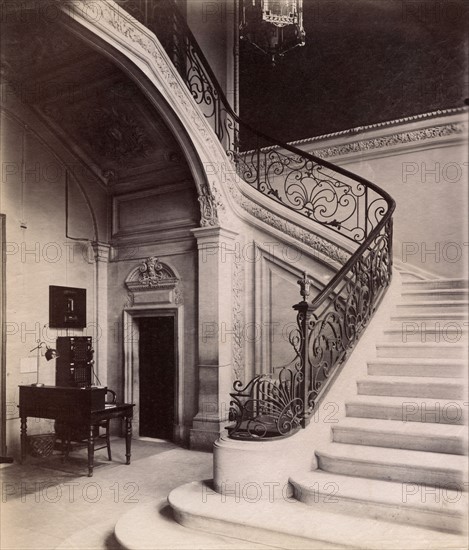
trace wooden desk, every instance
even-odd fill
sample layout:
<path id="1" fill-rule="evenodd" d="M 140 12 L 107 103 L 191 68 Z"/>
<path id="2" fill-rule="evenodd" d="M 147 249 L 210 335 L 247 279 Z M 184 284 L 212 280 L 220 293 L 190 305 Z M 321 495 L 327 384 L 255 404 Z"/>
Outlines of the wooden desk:
<path id="1" fill-rule="evenodd" d="M 125 418 L 126 458 L 126 464 L 130 464 L 131 452 L 132 421 L 134 404 L 127 404 L 105 405 L 105 398 L 106 388 L 79 388 L 48 386 L 19 386 L 19 413 L 21 421 L 21 461 L 25 461 L 27 445 L 27 416 L 31 417 L 53 419 L 63 423 L 72 428 L 87 427 L 89 431 L 88 442 L 88 477 L 93 476 L 94 458 L 94 428 L 100 421 L 116 418 Z"/>

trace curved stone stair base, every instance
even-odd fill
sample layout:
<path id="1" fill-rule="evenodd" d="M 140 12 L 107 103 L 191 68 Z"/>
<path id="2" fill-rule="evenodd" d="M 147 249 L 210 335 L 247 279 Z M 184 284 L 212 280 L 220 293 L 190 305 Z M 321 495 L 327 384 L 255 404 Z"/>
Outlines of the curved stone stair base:
<path id="1" fill-rule="evenodd" d="M 356 378 L 356 394 L 345 401 L 345 417 L 331 428 L 331 442 L 316 450 L 318 470 L 294 475 L 290 479 L 297 500 L 317 509 L 411 525 L 438 531 L 465 533 L 467 528 L 468 485 L 467 394 L 467 280 L 403 281 L 401 302 L 397 304 L 381 341 L 376 343 L 376 358 L 368 361 L 366 374 Z M 449 329 L 442 338 L 440 329 L 445 326 Z"/>
<path id="2" fill-rule="evenodd" d="M 299 549 L 354 548 L 380 550 L 400 548 L 415 549 L 467 548 L 467 404 L 465 396 L 467 370 L 466 343 L 389 341 L 381 332 L 388 311 L 378 314 L 349 361 L 310 423 L 309 428 L 295 435 L 303 434 L 301 452 L 311 448 L 311 459 L 306 453 L 301 467 L 285 452 L 287 486 L 294 491 L 277 498 L 269 498 L 253 483 L 247 454 L 241 468 L 252 491 L 216 492 L 211 482 L 196 482 L 180 487 L 171 493 L 168 499 L 177 522 L 191 530 L 198 530 L 233 538 L 234 547 L 237 539 L 268 547 Z M 467 322 L 465 304 L 452 302 L 448 310 L 445 301 L 431 300 L 431 307 L 426 307 L 425 296 L 417 306 L 396 304 L 387 328 L 408 318 L 434 320 L 434 313 L 447 321 Z M 270 446 L 255 443 L 255 450 L 263 455 L 263 479 L 268 479 L 279 457 L 268 450 Z M 404 291 L 438 290 L 447 288 L 442 281 L 412 281 L 403 283 Z M 447 282 L 450 287 L 465 290 L 467 285 L 459 280 Z M 376 357 L 365 359 L 372 345 L 376 344 Z M 239 464 L 240 456 L 232 443 L 233 460 Z"/>

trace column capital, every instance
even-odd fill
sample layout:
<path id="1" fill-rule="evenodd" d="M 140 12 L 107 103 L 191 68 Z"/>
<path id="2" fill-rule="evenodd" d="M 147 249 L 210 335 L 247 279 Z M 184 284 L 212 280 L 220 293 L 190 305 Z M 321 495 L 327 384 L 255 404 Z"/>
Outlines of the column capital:
<path id="1" fill-rule="evenodd" d="M 96 262 L 109 262 L 111 246 L 108 243 L 96 241 L 94 241 L 91 243 L 94 253 Z"/>
<path id="2" fill-rule="evenodd" d="M 234 240 L 240 234 L 232 230 L 220 227 L 201 227 L 190 230 L 191 231 L 199 243 L 212 242 L 216 239 L 220 241 L 227 240 Z"/>

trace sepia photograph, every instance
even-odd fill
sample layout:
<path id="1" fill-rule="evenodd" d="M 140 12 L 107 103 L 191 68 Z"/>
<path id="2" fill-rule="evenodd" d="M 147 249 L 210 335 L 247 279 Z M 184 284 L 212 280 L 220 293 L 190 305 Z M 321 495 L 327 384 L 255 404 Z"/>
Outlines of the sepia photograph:
<path id="1" fill-rule="evenodd" d="M 468 344 L 469 314 L 469 3 L 465 0 L 0 0 L 0 550 L 329 550 L 466 550 L 469 546 Z"/>

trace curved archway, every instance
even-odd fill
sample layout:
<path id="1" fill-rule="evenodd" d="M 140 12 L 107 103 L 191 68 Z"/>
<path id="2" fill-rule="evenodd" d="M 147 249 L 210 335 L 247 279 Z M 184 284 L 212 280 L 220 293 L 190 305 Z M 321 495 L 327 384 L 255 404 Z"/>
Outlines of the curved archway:
<path id="1" fill-rule="evenodd" d="M 79 39 L 84 41 L 92 48 L 109 59 L 137 85 L 164 121 L 177 141 L 185 157 L 195 183 L 201 211 L 200 226 L 219 226 L 220 209 L 222 212 L 225 208 L 219 197 L 214 195 L 213 184 L 209 180 L 198 151 L 194 144 L 194 139 L 189 134 L 181 119 L 149 77 L 130 57 L 117 48 L 117 45 L 110 42 L 96 32 L 78 22 L 76 17 L 63 18 L 62 23 L 74 33 Z M 125 43 L 120 45 L 125 51 Z"/>

